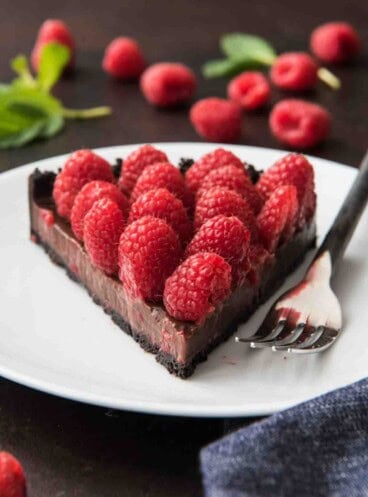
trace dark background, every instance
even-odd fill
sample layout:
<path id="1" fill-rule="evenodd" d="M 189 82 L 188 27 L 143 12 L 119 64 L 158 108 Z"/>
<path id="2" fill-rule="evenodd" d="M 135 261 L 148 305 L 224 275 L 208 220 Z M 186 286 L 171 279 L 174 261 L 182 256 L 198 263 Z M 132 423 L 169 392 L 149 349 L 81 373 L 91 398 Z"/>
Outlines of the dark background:
<path id="1" fill-rule="evenodd" d="M 78 72 L 58 85 L 56 91 L 67 107 L 87 107 L 106 104 L 113 107 L 113 116 L 89 122 L 70 122 L 62 133 L 47 142 L 38 142 L 20 150 L 0 151 L 0 170 L 6 170 L 38 159 L 69 152 L 80 147 L 95 147 L 140 142 L 171 141 L 199 141 L 187 118 L 188 108 L 162 112 L 147 105 L 135 84 L 123 84 L 109 80 L 99 68 L 104 48 L 113 37 L 123 35 L 135 37 L 142 45 L 148 61 L 179 61 L 189 64 L 199 76 L 198 96 L 225 96 L 226 82 L 222 80 L 204 81 L 200 75 L 200 67 L 207 60 L 218 57 L 218 37 L 226 32 L 241 31 L 258 34 L 267 38 L 279 52 L 307 49 L 310 31 L 323 22 L 334 20 L 348 20 L 357 28 L 363 38 L 364 52 L 354 64 L 334 69 L 344 85 L 337 93 L 320 84 L 317 90 L 304 96 L 322 104 L 333 113 L 333 126 L 330 138 L 310 153 L 354 166 L 358 164 L 368 144 L 368 70 L 367 58 L 368 36 L 368 3 L 361 0 L 310 1 L 300 2 L 293 0 L 256 1 L 232 0 L 224 2 L 211 0 L 185 1 L 152 0 L 64 2 L 54 3 L 50 0 L 0 0 L 0 81 L 5 82 L 12 77 L 8 61 L 18 53 L 29 53 L 40 23 L 47 18 L 61 18 L 69 24 L 77 41 Z M 126 495 L 137 497 L 165 496 L 192 497 L 202 495 L 197 457 L 200 447 L 221 435 L 224 429 L 224 420 L 203 420 L 163 417 L 113 411 L 84 405 L 42 394 L 0 379 L 0 448 L 13 452 L 23 462 L 29 482 L 29 497 L 116 497 Z M 241 143 L 269 147 L 279 147 L 268 131 L 266 110 L 245 117 Z M 273 90 L 273 102 L 283 95 Z"/>

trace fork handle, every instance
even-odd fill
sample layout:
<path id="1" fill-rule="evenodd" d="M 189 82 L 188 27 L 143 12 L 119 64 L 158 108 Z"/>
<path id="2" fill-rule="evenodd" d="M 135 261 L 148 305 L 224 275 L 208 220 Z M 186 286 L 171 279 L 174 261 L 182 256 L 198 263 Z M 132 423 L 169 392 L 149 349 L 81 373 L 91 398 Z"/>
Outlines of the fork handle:
<path id="1" fill-rule="evenodd" d="M 368 199 L 368 151 L 367 151 L 360 166 L 358 174 L 344 201 L 331 227 L 323 241 L 314 259 L 315 260 L 323 253 L 328 251 L 331 257 L 332 269 L 335 270 L 344 253 L 367 203 Z"/>

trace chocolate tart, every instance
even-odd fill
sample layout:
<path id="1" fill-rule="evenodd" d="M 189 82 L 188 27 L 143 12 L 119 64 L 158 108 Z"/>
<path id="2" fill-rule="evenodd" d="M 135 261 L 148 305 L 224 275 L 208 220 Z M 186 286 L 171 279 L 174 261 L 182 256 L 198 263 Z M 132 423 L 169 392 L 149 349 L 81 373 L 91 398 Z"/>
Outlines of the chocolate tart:
<path id="1" fill-rule="evenodd" d="M 178 321 L 169 316 L 162 306 L 149 304 L 141 300 L 133 300 L 127 295 L 121 282 L 116 278 L 108 276 L 92 264 L 81 243 L 74 236 L 68 223 L 57 215 L 51 193 L 56 173 L 36 171 L 29 178 L 29 203 L 31 239 L 44 248 L 53 262 L 65 268 L 70 277 L 84 286 L 96 304 L 101 305 L 105 311 L 119 327 L 134 338 L 143 349 L 156 355 L 156 360 L 170 372 L 182 378 L 186 378 L 193 374 L 197 364 L 205 360 L 210 352 L 233 333 L 239 324 L 244 322 L 284 281 L 287 276 L 301 263 L 307 251 L 315 245 L 316 231 L 314 219 L 300 231 L 288 242 L 278 249 L 275 259 L 263 269 L 259 284 L 254 286 L 244 285 L 239 287 L 200 324 Z"/>

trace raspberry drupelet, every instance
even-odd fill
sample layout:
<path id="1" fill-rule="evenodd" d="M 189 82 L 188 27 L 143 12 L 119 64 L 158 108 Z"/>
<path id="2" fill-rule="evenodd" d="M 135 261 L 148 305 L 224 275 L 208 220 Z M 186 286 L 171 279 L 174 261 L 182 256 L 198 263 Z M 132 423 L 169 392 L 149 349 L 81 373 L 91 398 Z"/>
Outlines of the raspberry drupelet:
<path id="1" fill-rule="evenodd" d="M 167 311 L 174 318 L 185 321 L 201 321 L 216 308 L 214 307 L 219 304 L 229 295 L 231 286 L 231 267 L 222 257 L 214 253 L 206 252 L 201 252 L 187 258 L 174 272 L 166 281 L 164 292 L 164 304 Z"/>

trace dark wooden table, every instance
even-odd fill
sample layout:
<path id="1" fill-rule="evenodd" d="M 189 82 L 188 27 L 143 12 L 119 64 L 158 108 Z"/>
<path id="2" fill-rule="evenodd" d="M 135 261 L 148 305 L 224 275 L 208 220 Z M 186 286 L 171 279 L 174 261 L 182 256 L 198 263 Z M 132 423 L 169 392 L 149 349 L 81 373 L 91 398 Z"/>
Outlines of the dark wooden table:
<path id="1" fill-rule="evenodd" d="M 320 85 L 317 91 L 305 96 L 324 104 L 333 114 L 333 127 L 330 139 L 310 153 L 356 166 L 368 145 L 368 79 L 367 62 L 368 32 L 367 28 L 368 4 L 360 0 L 310 1 L 301 3 L 290 0 L 247 2 L 240 0 L 221 2 L 206 0 L 197 1 L 133 0 L 96 2 L 59 2 L 56 8 L 50 0 L 2 0 L 0 22 L 0 81 L 8 81 L 12 75 L 7 61 L 19 52 L 29 53 L 37 29 L 42 20 L 52 17 L 65 19 L 76 35 L 78 46 L 78 70 L 75 76 L 65 80 L 58 86 L 57 93 L 69 107 L 85 107 L 103 104 L 112 105 L 113 117 L 87 122 L 70 122 L 64 132 L 50 141 L 35 143 L 23 149 L 0 152 L 0 172 L 29 162 L 81 148 L 140 142 L 169 141 L 199 141 L 187 119 L 187 108 L 170 111 L 160 111 L 147 106 L 136 85 L 111 82 L 100 69 L 101 57 L 105 46 L 114 37 L 121 34 L 135 37 L 141 42 L 149 61 L 182 61 L 192 66 L 198 75 L 202 62 L 218 56 L 217 41 L 221 34 L 235 30 L 257 33 L 268 38 L 279 51 L 306 49 L 310 30 L 323 21 L 345 18 L 355 25 L 363 37 L 365 52 L 355 64 L 335 70 L 344 82 L 341 91 L 336 93 Z M 26 469 L 29 485 L 29 497 L 145 497 L 201 496 L 198 454 L 200 447 L 221 435 L 224 427 L 223 420 L 209 420 L 163 417 L 113 411 L 89 406 L 43 394 L 0 379 L 0 449 L 9 450 L 19 457 Z M 267 115 L 265 111 L 244 118 L 244 128 L 241 143 L 270 147 L 278 147 L 268 131 Z M 199 76 L 198 96 L 225 95 L 225 81 L 205 81 Z M 273 97 L 276 101 L 281 95 L 275 91 Z"/>

